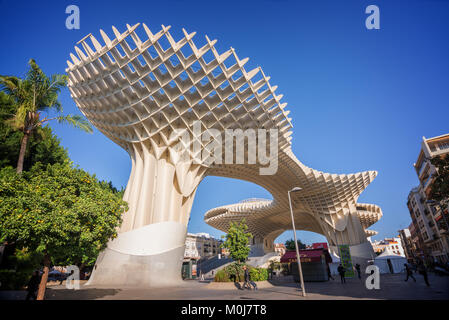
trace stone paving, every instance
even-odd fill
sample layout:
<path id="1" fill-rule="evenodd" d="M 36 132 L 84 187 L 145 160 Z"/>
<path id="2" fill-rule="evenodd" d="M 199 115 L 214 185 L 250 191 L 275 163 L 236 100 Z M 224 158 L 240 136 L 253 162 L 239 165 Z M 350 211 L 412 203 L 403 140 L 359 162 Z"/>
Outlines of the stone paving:
<path id="1" fill-rule="evenodd" d="M 112 300 L 116 299 L 127 300 L 143 300 L 147 299 L 166 300 L 190 299 L 195 300 L 289 300 L 307 299 L 314 300 L 369 299 L 411 299 L 444 300 L 449 299 L 449 277 L 441 277 L 431 274 L 429 275 L 430 287 L 426 286 L 422 276 L 416 274 L 417 283 L 410 279 L 407 283 L 403 274 L 395 275 L 381 275 L 379 290 L 368 290 L 365 286 L 365 280 L 353 279 L 347 279 L 346 284 L 341 284 L 339 279 L 332 280 L 327 282 L 305 282 L 307 297 L 302 297 L 297 284 L 293 283 L 272 282 L 261 286 L 258 291 L 239 290 L 235 287 L 229 286 L 218 288 L 206 283 L 202 283 L 194 280 L 184 281 L 182 285 L 175 288 L 155 288 L 151 289 L 131 288 L 112 289 L 108 288 L 90 288 L 82 286 L 80 290 L 69 290 L 62 286 L 53 286 L 47 289 L 46 299 L 50 300 L 83 299 L 89 299 Z"/>

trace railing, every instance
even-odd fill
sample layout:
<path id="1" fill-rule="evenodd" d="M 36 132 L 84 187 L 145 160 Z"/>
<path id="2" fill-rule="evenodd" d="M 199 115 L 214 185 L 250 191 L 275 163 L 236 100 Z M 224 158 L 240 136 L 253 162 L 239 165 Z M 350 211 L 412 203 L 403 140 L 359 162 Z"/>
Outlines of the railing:
<path id="1" fill-rule="evenodd" d="M 422 174 L 425 168 L 427 167 L 428 161 L 424 160 L 423 161 L 420 168 L 419 167 L 418 176 L 419 178 Z"/>
<path id="2" fill-rule="evenodd" d="M 428 184 L 429 184 L 433 177 L 434 176 L 430 175 L 429 176 L 422 185 L 424 189 L 427 189 Z"/>
<path id="3" fill-rule="evenodd" d="M 438 144 L 439 150 L 442 150 L 449 149 L 449 142 L 442 142 L 444 143 L 440 143 Z"/>

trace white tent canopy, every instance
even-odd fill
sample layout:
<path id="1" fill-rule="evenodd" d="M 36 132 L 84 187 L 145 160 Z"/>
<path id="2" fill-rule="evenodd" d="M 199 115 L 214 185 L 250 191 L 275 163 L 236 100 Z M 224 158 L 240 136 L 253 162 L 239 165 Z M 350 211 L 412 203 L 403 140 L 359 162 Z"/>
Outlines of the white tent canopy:
<path id="1" fill-rule="evenodd" d="M 341 261 L 338 255 L 334 252 L 330 251 L 329 253 L 332 259 L 332 263 L 329 263 L 330 273 L 333 275 L 338 275 L 338 267 Z"/>
<path id="2" fill-rule="evenodd" d="M 329 252 L 332 259 L 332 263 L 340 263 L 340 259 L 338 255 L 333 252 Z"/>
<path id="3" fill-rule="evenodd" d="M 403 265 L 407 263 L 407 259 L 403 256 L 398 255 L 392 252 L 387 248 L 381 255 L 377 256 L 374 260 L 374 264 L 379 267 L 380 273 L 399 273 L 403 272 L 406 267 Z"/>

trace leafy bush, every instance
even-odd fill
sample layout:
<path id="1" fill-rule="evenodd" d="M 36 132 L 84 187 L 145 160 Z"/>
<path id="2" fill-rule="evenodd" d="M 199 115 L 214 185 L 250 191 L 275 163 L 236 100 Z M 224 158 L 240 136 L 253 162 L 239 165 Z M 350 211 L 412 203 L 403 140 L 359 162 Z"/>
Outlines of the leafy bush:
<path id="1" fill-rule="evenodd" d="M 236 262 L 225 267 L 217 272 L 214 279 L 215 282 L 231 282 L 239 281 L 239 282 L 244 280 L 244 272 L 243 267 L 245 264 L 240 264 Z M 268 279 L 268 270 L 264 268 L 255 268 L 251 266 L 247 265 L 245 266 L 249 269 L 250 277 L 251 281 L 264 281 Z"/>
<path id="2" fill-rule="evenodd" d="M 237 262 L 235 262 L 225 267 L 226 272 L 229 276 L 230 277 L 230 281 L 239 281 L 243 280 L 244 275 L 243 266 L 245 264 L 241 264 Z"/>
<path id="3" fill-rule="evenodd" d="M 24 289 L 31 275 L 29 272 L 17 272 L 14 270 L 0 270 L 0 290 L 19 290 Z"/>
<path id="4" fill-rule="evenodd" d="M 276 270 L 281 270 L 281 264 L 280 262 L 272 261 L 270 263 L 269 269 L 273 271 Z"/>
<path id="5" fill-rule="evenodd" d="M 6 268 L 2 269 L 13 269 L 17 272 L 27 272 L 30 276 L 33 271 L 38 269 L 41 267 L 41 263 L 43 258 L 43 254 L 38 252 L 34 252 L 27 249 L 29 248 L 15 248 L 14 254 L 7 256 L 5 262 Z"/>
<path id="6" fill-rule="evenodd" d="M 249 270 L 250 273 L 250 277 L 252 281 L 266 281 L 268 278 L 268 270 L 265 268 L 253 268 Z"/>
<path id="7" fill-rule="evenodd" d="M 230 282 L 231 280 L 230 275 L 223 269 L 220 270 L 216 272 L 218 273 L 215 274 L 214 281 L 217 282 Z"/>

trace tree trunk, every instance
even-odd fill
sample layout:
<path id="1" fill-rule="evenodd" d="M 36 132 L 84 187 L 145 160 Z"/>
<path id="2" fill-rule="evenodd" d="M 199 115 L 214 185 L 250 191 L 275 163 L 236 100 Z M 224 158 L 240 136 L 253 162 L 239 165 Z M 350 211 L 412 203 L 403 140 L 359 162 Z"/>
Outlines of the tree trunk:
<path id="1" fill-rule="evenodd" d="M 79 271 L 80 279 L 78 280 L 85 280 L 83 271 L 85 267 L 85 263 L 81 263 L 81 265 L 79 267 Z"/>
<path id="2" fill-rule="evenodd" d="M 26 151 L 26 149 L 30 134 L 29 132 L 24 132 L 24 135 L 21 142 L 21 146 L 18 160 L 17 165 L 17 173 L 21 173 L 23 171 L 23 167 Z"/>
<path id="3" fill-rule="evenodd" d="M 48 279 L 50 264 L 50 258 L 48 254 L 45 254 L 44 259 L 44 266 L 43 273 L 39 287 L 38 291 L 37 300 L 44 300 L 46 286 Z"/>

